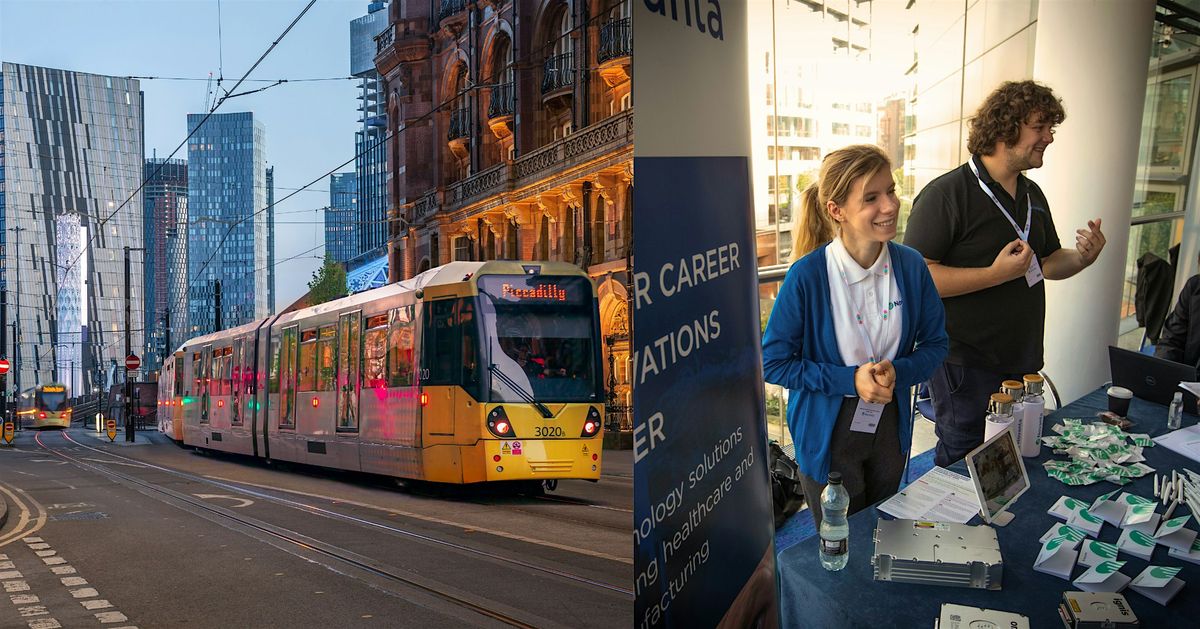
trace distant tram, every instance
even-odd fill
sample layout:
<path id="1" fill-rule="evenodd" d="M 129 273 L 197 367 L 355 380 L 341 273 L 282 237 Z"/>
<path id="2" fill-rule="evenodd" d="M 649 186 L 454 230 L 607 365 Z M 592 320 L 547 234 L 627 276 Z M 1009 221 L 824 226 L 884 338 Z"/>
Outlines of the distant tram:
<path id="1" fill-rule="evenodd" d="M 539 486 L 543 480 L 600 478 L 604 408 L 597 300 L 594 284 L 579 268 L 565 263 L 491 262 L 452 262 L 396 284 L 190 340 L 165 361 L 159 382 L 159 424 L 162 431 L 189 446 L 402 478 L 457 484 L 515 480 Z"/>
<path id="2" fill-rule="evenodd" d="M 68 387 L 61 383 L 51 383 L 35 387 L 31 406 L 30 404 L 18 412 L 24 419 L 23 424 L 35 428 L 68 428 L 71 422 L 72 414 Z"/>

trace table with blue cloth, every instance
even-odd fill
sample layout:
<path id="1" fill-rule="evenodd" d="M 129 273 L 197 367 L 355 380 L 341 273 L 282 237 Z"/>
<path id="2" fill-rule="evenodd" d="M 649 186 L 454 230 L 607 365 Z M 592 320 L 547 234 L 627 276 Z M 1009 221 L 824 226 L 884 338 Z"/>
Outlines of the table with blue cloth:
<path id="1" fill-rule="evenodd" d="M 840 572 L 829 572 L 819 564 L 817 538 L 806 540 L 779 554 L 778 561 L 784 627 L 842 628 L 847 627 L 932 627 L 944 602 L 1014 612 L 1029 616 L 1031 627 L 1063 627 L 1057 611 L 1063 592 L 1080 590 L 1069 581 L 1033 570 L 1033 563 L 1041 548 L 1040 537 L 1052 526 L 1063 522 L 1046 512 L 1063 494 L 1089 503 L 1119 486 L 1105 481 L 1085 486 L 1068 486 L 1048 476 L 1042 464 L 1049 459 L 1067 460 L 1066 455 L 1055 455 L 1044 445 L 1038 457 L 1024 459 L 1032 486 L 1011 508 L 1016 518 L 1005 527 L 996 527 L 1003 561 L 1002 587 L 1000 591 L 876 581 L 872 577 L 873 534 L 881 514 L 872 506 L 850 517 L 849 564 Z M 1150 564 L 1182 567 L 1177 577 L 1186 583 L 1166 608 L 1127 587 L 1123 593 L 1143 627 L 1198 626 L 1200 615 L 1200 565 L 1168 555 L 1168 547 L 1157 545 L 1151 563 L 1121 551 L 1117 560 L 1126 562 L 1120 572 L 1134 579 Z M 1044 421 L 1043 434 L 1054 434 L 1050 429 L 1064 418 L 1081 418 L 1089 422 L 1107 408 L 1107 398 L 1102 388 L 1049 415 Z M 1166 433 L 1167 407 L 1134 398 L 1127 417 L 1135 423 L 1127 431 L 1158 436 Z M 1144 448 L 1145 464 L 1169 475 L 1173 468 L 1187 468 L 1200 473 L 1200 464 L 1159 445 Z M 1153 499 L 1153 473 L 1129 483 L 1119 489 Z M 1121 530 L 1105 523 L 1098 539 L 1115 544 Z M 1173 516 L 1193 515 L 1186 527 L 1196 531 L 1200 525 L 1190 509 L 1180 504 Z M 1076 579 L 1087 569 L 1077 564 L 1070 577 Z M 1196 416 L 1184 415 L 1184 428 L 1197 422 Z M 951 469 L 965 475 L 966 467 L 961 462 Z M 982 524 L 978 514 L 969 524 Z M 1160 515 L 1167 508 L 1156 502 Z"/>

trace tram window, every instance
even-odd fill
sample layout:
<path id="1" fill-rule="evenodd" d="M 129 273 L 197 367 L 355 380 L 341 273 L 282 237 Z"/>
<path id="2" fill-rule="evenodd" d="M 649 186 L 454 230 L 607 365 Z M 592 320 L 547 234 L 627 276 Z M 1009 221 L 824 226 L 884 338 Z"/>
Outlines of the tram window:
<path id="1" fill-rule="evenodd" d="M 455 310 L 456 300 L 447 299 L 425 304 L 426 313 L 423 340 L 422 365 L 428 372 L 427 384 L 458 384 L 457 372 L 461 357 L 460 333 L 455 324 Z"/>
<path id="2" fill-rule="evenodd" d="M 483 399 L 479 390 L 480 379 L 479 350 L 473 301 L 462 300 L 458 302 L 458 310 L 457 325 L 461 331 L 461 354 L 462 376 L 461 385 L 477 399 Z"/>
<path id="3" fill-rule="evenodd" d="M 203 378 L 203 374 L 201 366 L 201 354 L 197 352 L 192 354 L 192 358 L 193 392 L 198 396 L 202 390 Z"/>
<path id="4" fill-rule="evenodd" d="M 183 387 L 183 376 L 182 361 L 179 359 L 172 361 L 172 368 L 174 379 L 174 395 L 178 396 L 182 395 Z"/>
<path id="5" fill-rule="evenodd" d="M 307 392 L 315 390 L 316 380 L 316 330 L 302 331 L 299 355 L 296 390 L 300 392 Z"/>
<path id="6" fill-rule="evenodd" d="M 414 332 L 415 320 L 414 313 L 415 307 L 410 305 L 393 309 L 390 315 L 388 350 L 388 387 L 413 386 L 414 361 L 413 357 L 414 349 Z"/>
<path id="7" fill-rule="evenodd" d="M 279 423 L 280 428 L 295 428 L 295 412 L 294 399 L 296 380 L 296 359 L 297 327 L 291 327 L 283 331 L 283 344 L 281 362 L 282 382 L 281 386 L 282 392 L 282 402 Z"/>
<path id="8" fill-rule="evenodd" d="M 335 326 L 327 326 L 320 329 L 316 350 L 317 358 L 317 391 L 332 391 L 336 389 L 336 365 L 335 361 L 336 347 L 336 331 Z"/>
<path id="9" fill-rule="evenodd" d="M 239 395 L 242 391 L 244 387 L 243 359 L 244 351 L 243 352 L 244 345 L 243 340 L 239 338 L 234 341 L 234 345 L 232 357 L 231 384 L 231 390 L 234 395 Z M 235 410 L 235 417 L 238 415 Z"/>
<path id="10" fill-rule="evenodd" d="M 364 341 L 364 381 L 366 386 L 374 388 L 386 386 L 388 314 L 382 314 L 366 318 Z"/>
<path id="11" fill-rule="evenodd" d="M 270 345 L 270 362 L 268 374 L 268 393 L 274 394 L 279 392 L 280 367 L 280 338 L 277 336 L 271 338 Z"/>

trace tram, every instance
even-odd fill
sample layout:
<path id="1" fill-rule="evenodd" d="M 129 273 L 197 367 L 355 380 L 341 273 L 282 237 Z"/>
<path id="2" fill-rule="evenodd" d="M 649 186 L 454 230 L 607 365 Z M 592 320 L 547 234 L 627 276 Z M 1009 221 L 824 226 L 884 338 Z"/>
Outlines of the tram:
<path id="1" fill-rule="evenodd" d="M 163 361 L 160 371 L 160 383 L 157 389 L 157 418 L 158 430 L 178 443 L 183 443 L 182 394 L 183 388 L 182 384 L 183 370 L 178 368 L 182 360 L 182 350 L 166 357 Z"/>
<path id="2" fill-rule="evenodd" d="M 34 390 L 32 403 L 17 412 L 24 418 L 23 424 L 35 428 L 68 428 L 71 422 L 72 414 L 68 387 L 61 383 L 52 383 L 37 386 Z"/>
<path id="3" fill-rule="evenodd" d="M 453 484 L 570 479 L 598 480 L 601 468 L 604 407 L 597 298 L 594 284 L 579 268 L 564 262 L 452 262 L 402 282 L 189 340 L 168 361 L 172 377 L 160 378 L 160 402 L 174 411 L 162 426 L 188 446 L 400 478 Z"/>

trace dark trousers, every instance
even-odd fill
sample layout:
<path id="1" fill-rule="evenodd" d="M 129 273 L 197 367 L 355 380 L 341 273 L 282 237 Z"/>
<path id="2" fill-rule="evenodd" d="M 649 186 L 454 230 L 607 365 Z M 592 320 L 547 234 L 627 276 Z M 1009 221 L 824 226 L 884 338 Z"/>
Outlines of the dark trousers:
<path id="1" fill-rule="evenodd" d="M 905 452 L 901 451 L 898 430 L 898 407 L 894 399 L 885 406 L 875 433 L 854 432 L 850 429 L 859 398 L 844 398 L 835 424 L 830 450 L 830 472 L 840 472 L 843 484 L 850 496 L 849 515 L 895 494 L 905 466 Z M 822 520 L 820 496 L 826 485 L 806 475 L 800 474 L 801 485 L 818 531 Z"/>
<path id="2" fill-rule="evenodd" d="M 962 459 L 971 451 L 983 443 L 985 424 L 990 395 L 999 391 L 1002 381 L 1012 379 L 1021 380 L 1024 374 L 1001 373 L 943 362 L 933 373 L 929 382 L 934 413 L 935 433 L 938 439 L 935 454 L 935 465 L 947 467 Z"/>

